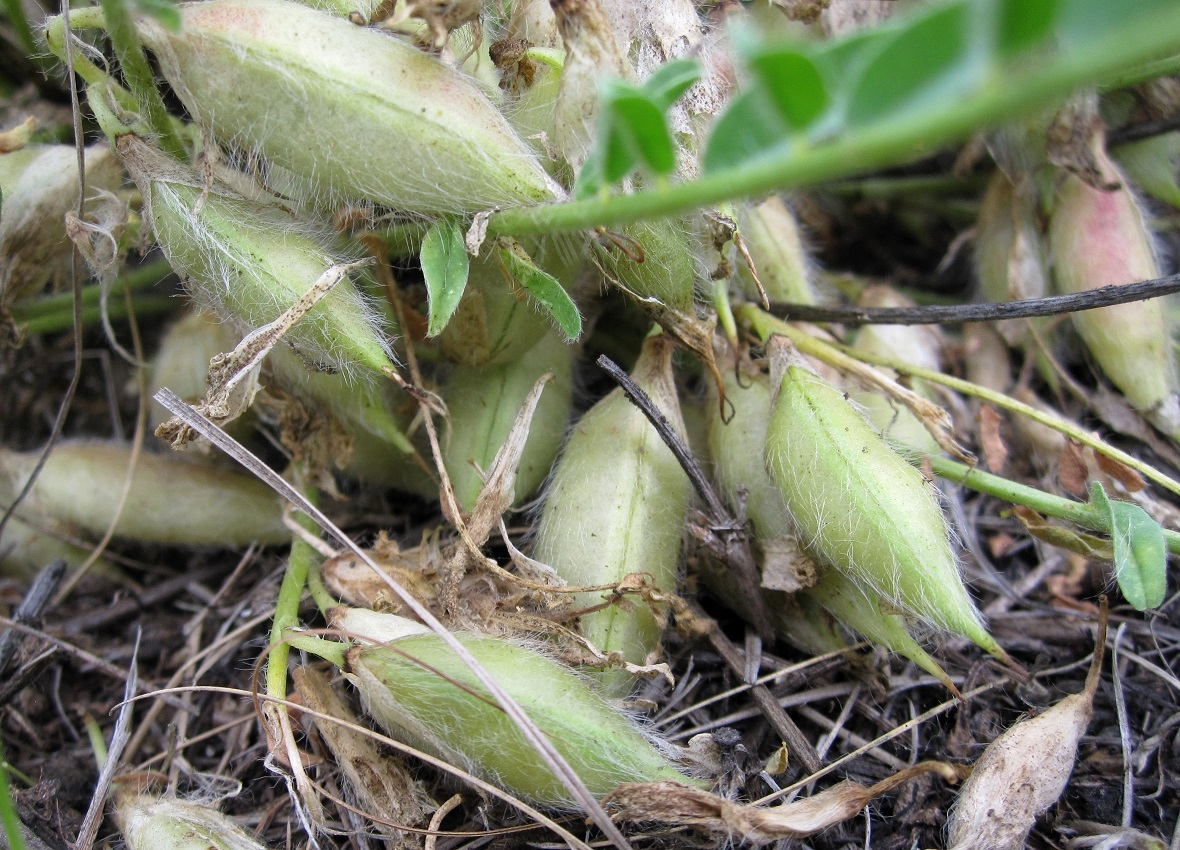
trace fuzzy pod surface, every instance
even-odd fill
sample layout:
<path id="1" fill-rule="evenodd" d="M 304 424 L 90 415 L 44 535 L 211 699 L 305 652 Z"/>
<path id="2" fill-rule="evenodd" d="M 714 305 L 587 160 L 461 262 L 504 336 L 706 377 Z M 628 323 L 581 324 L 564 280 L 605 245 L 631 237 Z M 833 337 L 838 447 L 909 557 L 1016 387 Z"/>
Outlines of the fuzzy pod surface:
<path id="1" fill-rule="evenodd" d="M 929 484 L 917 470 L 891 449 L 841 392 L 803 367 L 792 365 L 786 369 L 772 407 L 765 449 L 766 466 L 778 485 L 804 545 L 823 562 L 844 572 L 854 583 L 882 597 L 905 614 L 966 637 L 1002 659 L 1007 656 L 986 631 L 959 575 L 945 520 Z"/>
<path id="2" fill-rule="evenodd" d="M 642 413 L 617 389 L 595 404 L 578 422 L 565 447 L 547 491 L 534 556 L 554 568 L 569 585 L 577 587 L 619 583 L 629 574 L 648 573 L 657 591 L 670 592 L 675 590 L 680 548 L 691 486 L 685 472 Z M 642 599 L 625 606 L 615 604 L 581 616 L 582 635 L 603 652 L 620 652 L 629 663 L 643 664 L 658 647 L 662 626 Z M 684 428 L 671 369 L 674 342 L 662 335 L 647 340 L 631 377 L 648 394 L 682 436 Z M 598 591 L 578 594 L 575 598 L 577 607 L 600 606 L 610 594 Z M 629 677 L 612 672 L 605 674 L 604 683 L 614 693 L 624 692 L 629 686 Z"/>
<path id="3" fill-rule="evenodd" d="M 7 304 L 32 294 L 47 281 L 56 267 L 58 258 L 69 256 L 69 244 L 65 229 L 65 215 L 77 205 L 79 172 L 77 150 L 71 145 L 30 145 L 0 156 L 0 194 L 4 203 L 0 220 L 0 304 Z M 88 199 L 100 190 L 113 191 L 121 184 L 122 173 L 117 159 L 106 145 L 93 145 L 84 151 Z"/>
<path id="4" fill-rule="evenodd" d="M 767 296 L 773 302 L 816 304 L 816 297 L 811 284 L 811 264 L 795 215 L 781 197 L 773 196 L 759 203 L 742 206 L 739 217 L 740 231 Z M 739 263 L 739 278 L 748 297 L 754 298 L 758 292 L 752 275 L 745 263 Z"/>
<path id="5" fill-rule="evenodd" d="M 205 193 L 204 181 L 182 164 L 168 158 L 135 135 L 123 135 L 117 141 L 124 163 L 141 190 L 156 239 L 174 270 L 182 277 L 194 298 L 224 318 L 252 331 L 274 321 L 312 289 L 323 274 L 341 262 L 304 223 L 276 206 L 260 204 L 218 189 Z M 315 368 L 353 375 L 366 372 L 376 376 L 390 363 L 389 347 L 380 328 L 377 314 L 348 279 L 343 279 L 286 334 L 283 341 Z"/>
<path id="6" fill-rule="evenodd" d="M 559 194 L 526 144 L 519 139 L 483 91 L 470 78 L 417 49 L 377 31 L 288 0 L 217 0 L 181 5 L 182 29 L 176 34 L 149 20 L 140 24 L 141 37 L 157 57 L 161 71 L 195 119 L 222 141 L 263 155 L 290 175 L 290 190 L 314 205 L 363 201 L 421 215 L 470 213 L 498 206 L 516 206 L 552 200 Z"/>
<path id="7" fill-rule="evenodd" d="M 517 360 L 499 366 L 479 367 L 453 367 L 442 393 L 451 417 L 451 437 L 444 451 L 444 460 L 460 505 L 466 512 L 473 509 L 485 484 L 472 461 L 484 472 L 490 470 L 497 453 L 512 429 L 518 412 L 536 381 L 548 371 L 555 376 L 542 393 L 535 412 L 517 473 L 515 491 L 518 500 L 531 494 L 547 476 L 565 435 L 572 398 L 573 349 L 550 331 L 535 346 Z"/>
<path id="8" fill-rule="evenodd" d="M 115 798 L 114 815 L 129 850 L 265 850 L 264 846 L 229 818 L 210 806 L 180 800 L 133 793 L 120 793 Z"/>
<path id="9" fill-rule="evenodd" d="M 411 623 L 384 645 L 352 648 L 347 655 L 346 675 L 359 690 L 370 714 L 396 738 L 441 758 L 530 801 L 553 808 L 570 809 L 575 805 L 565 788 L 483 686 L 441 638 Z M 688 780 L 637 725 L 606 702 L 584 676 L 532 649 L 499 639 L 469 635 L 457 637 L 541 729 L 594 795 L 603 796 L 626 781 Z M 403 620 L 393 615 L 378 615 L 390 620 Z"/>
<path id="10" fill-rule="evenodd" d="M 241 473 L 189 461 L 179 456 L 140 452 L 128 496 L 115 529 L 115 535 L 145 543 L 184 546 L 244 547 L 252 542 L 275 544 L 289 541 L 291 534 L 282 521 L 280 500 L 271 489 L 254 478 Z M 54 448 L 19 512 L 24 518 L 42 517 L 85 530 L 92 535 L 104 535 L 114 517 L 132 455 L 128 444 L 97 441 L 63 441 Z M 0 487 L 18 492 L 32 474 L 40 454 L 0 451 Z"/>
<path id="11" fill-rule="evenodd" d="M 1056 286 L 1063 293 L 1076 293 L 1107 286 L 1158 278 L 1160 272 L 1143 212 L 1120 173 L 1100 144 L 1092 146 L 1100 168 L 1120 186 L 1112 191 L 1102 191 L 1067 173 L 1062 181 L 1050 225 L 1050 246 Z M 1071 321 L 1103 372 L 1135 408 L 1140 409 L 1171 437 L 1180 434 L 1180 383 L 1162 299 L 1151 299 L 1072 313 Z"/>

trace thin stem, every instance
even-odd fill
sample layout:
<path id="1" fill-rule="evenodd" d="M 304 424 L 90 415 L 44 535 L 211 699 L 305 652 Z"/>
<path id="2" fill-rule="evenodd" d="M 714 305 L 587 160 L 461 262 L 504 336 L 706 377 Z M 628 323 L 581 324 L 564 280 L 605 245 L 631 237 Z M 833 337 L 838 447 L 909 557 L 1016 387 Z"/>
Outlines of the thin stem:
<path id="1" fill-rule="evenodd" d="M 326 617 L 331 610 L 341 605 L 340 601 L 333 597 L 324 584 L 322 570 L 319 564 L 312 564 L 308 574 L 308 588 L 311 596 L 321 613 Z"/>
<path id="2" fill-rule="evenodd" d="M 72 308 L 73 299 L 71 293 L 57 293 L 19 302 L 13 306 L 13 317 L 18 323 Z M 133 292 L 152 286 L 172 274 L 172 270 L 166 260 L 158 260 L 120 275 L 114 282 L 113 287 L 120 287 Z M 99 283 L 82 287 L 82 303 L 84 307 L 97 305 L 100 300 L 102 287 Z"/>
<path id="3" fill-rule="evenodd" d="M 298 625 L 300 604 L 310 569 L 318 559 L 318 552 L 296 535 L 293 539 L 285 573 L 278 595 L 270 634 L 271 650 L 267 666 L 266 689 L 268 695 L 283 698 L 287 696 L 287 668 L 290 649 L 287 631 Z M 316 527 L 306 515 L 296 514 L 297 520 L 304 528 L 314 532 Z M 317 497 L 313 488 L 306 488 L 308 498 L 313 500 Z"/>
<path id="4" fill-rule="evenodd" d="M 330 662 L 339 669 L 343 669 L 346 662 L 346 653 L 348 645 L 341 642 L 306 634 L 288 632 L 284 640 L 285 644 L 300 650 L 313 654 Z M 274 651 L 272 648 L 272 665 Z"/>
<path id="5" fill-rule="evenodd" d="M 155 79 L 138 39 L 134 20 L 127 10 L 124 0 L 101 0 L 101 7 L 104 13 L 108 33 L 128 87 L 133 94 L 139 110 L 144 116 L 163 149 L 173 157 L 182 161 L 187 159 L 186 151 L 175 131 L 156 84 Z"/>
<path id="6" fill-rule="evenodd" d="M 899 373 L 942 385 L 965 395 L 976 397 L 1047 426 L 1084 445 L 1137 471 L 1175 494 L 1180 495 L 1180 483 L 1148 464 L 1112 446 L 1068 420 L 1025 404 L 1002 393 L 939 372 L 918 367 L 900 360 L 853 349 L 847 346 L 823 341 L 798 328 L 747 303 L 739 308 L 738 315 L 764 339 L 773 334 L 780 334 L 789 338 L 802 352 L 839 368 L 841 361 L 848 357 L 875 365 L 888 367 Z"/>
<path id="7" fill-rule="evenodd" d="M 785 147 L 687 183 L 660 185 L 629 195 L 614 195 L 561 204 L 504 210 L 489 218 L 488 237 L 576 230 L 600 226 L 617 226 L 644 219 L 674 216 L 723 202 L 816 183 L 847 175 L 913 160 L 977 131 L 980 127 L 999 122 L 1009 122 L 1045 104 L 1051 103 L 1081 84 L 1107 80 L 1150 57 L 1172 52 L 1175 14 L 1171 20 L 1129 21 L 1114 38 L 1094 37 L 1103 50 L 1073 50 L 1056 54 L 1048 63 L 1013 72 L 1000 69 L 973 91 L 963 92 L 957 101 L 883 120 L 839 135 L 814 147 Z"/>
<path id="8" fill-rule="evenodd" d="M 14 310 L 14 320 L 27 334 L 38 334 L 59 333 L 69 329 L 73 325 L 74 317 L 70 306 L 55 312 L 47 312 L 24 319 Z M 167 296 L 142 296 L 135 301 L 135 311 L 142 316 L 167 313 L 177 310 L 178 305 L 177 299 Z M 102 318 L 101 307 L 95 304 L 85 304 L 80 315 L 82 326 L 91 326 L 99 323 Z M 121 319 L 129 316 L 129 311 L 125 304 L 117 302 L 110 305 L 107 314 L 110 319 Z"/>

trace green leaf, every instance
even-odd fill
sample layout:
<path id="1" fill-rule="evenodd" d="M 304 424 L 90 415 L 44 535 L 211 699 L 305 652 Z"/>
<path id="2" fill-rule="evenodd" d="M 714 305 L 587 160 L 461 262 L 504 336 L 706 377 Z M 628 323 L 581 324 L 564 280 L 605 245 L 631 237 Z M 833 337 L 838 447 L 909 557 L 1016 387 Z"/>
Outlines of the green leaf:
<path id="1" fill-rule="evenodd" d="M 1113 548 L 1115 577 L 1124 596 L 1138 611 L 1160 606 L 1166 592 L 1167 547 L 1162 527 L 1141 508 L 1131 503 L 1109 499 L 1100 483 L 1094 483 L 1091 488 L 1091 504 L 1098 512 L 1104 522 L 1108 522 Z"/>
<path id="2" fill-rule="evenodd" d="M 467 284 L 469 268 L 469 260 L 462 230 L 456 220 L 444 219 L 431 225 L 423 240 L 420 255 L 421 266 L 428 293 L 428 336 L 435 336 L 444 329 L 458 305 Z"/>
<path id="3" fill-rule="evenodd" d="M 786 125 L 794 131 L 802 131 L 817 121 L 829 106 L 831 102 L 820 70 L 813 60 L 803 53 L 791 48 L 764 51 L 750 59 L 750 66 Z"/>
<path id="4" fill-rule="evenodd" d="M 701 76 L 700 63 L 693 59 L 676 59 L 663 64 L 643 82 L 642 89 L 646 95 L 664 111 L 671 107 Z"/>
<path id="5" fill-rule="evenodd" d="M 582 328 L 581 316 L 576 305 L 556 279 L 536 266 L 516 240 L 504 238 L 498 241 L 497 248 L 499 258 L 512 278 L 548 311 L 568 341 L 574 341 L 580 336 Z"/>
<path id="6" fill-rule="evenodd" d="M 181 16 L 173 0 L 131 0 L 130 5 L 135 12 L 155 20 L 172 32 L 179 32 L 181 28 Z"/>
<path id="7" fill-rule="evenodd" d="M 892 37 L 866 65 L 849 100 L 847 120 L 850 125 L 866 124 L 883 119 L 893 120 L 921 105 L 930 105 L 940 100 L 945 101 L 957 94 L 966 94 L 981 75 L 972 58 L 968 36 L 972 16 L 968 4 L 946 6 L 891 33 Z"/>
<path id="8" fill-rule="evenodd" d="M 745 90 L 734 97 L 729 106 L 716 122 L 702 158 L 702 168 L 705 173 L 719 172 L 746 164 L 772 152 L 781 155 L 788 155 L 790 141 L 787 129 L 775 110 L 767 104 L 764 90 L 756 87 Z"/>
<path id="9" fill-rule="evenodd" d="M 617 182 L 641 165 L 658 175 L 668 175 L 675 167 L 675 146 L 661 106 L 640 89 L 623 81 L 608 81 L 603 85 L 605 120 L 609 129 L 606 138 L 606 147 L 602 162 L 603 179 L 609 184 Z"/>
<path id="10" fill-rule="evenodd" d="M 1060 5 L 1059 0 L 1001 0 L 998 15 L 998 50 L 1007 59 L 1024 52 L 1045 41 L 1053 31 L 1053 26 L 1057 19 Z"/>

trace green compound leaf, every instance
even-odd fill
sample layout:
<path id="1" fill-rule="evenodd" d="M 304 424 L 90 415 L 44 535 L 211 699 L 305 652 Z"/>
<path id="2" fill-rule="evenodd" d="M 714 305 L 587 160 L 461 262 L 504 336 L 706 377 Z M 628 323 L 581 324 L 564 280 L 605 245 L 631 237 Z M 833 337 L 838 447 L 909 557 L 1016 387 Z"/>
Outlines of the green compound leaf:
<path id="1" fill-rule="evenodd" d="M 469 269 L 469 260 L 462 231 L 457 221 L 446 218 L 431 225 L 423 240 L 420 255 L 421 267 L 428 292 L 428 336 L 436 336 L 445 328 L 458 305 L 467 284 Z"/>
<path id="2" fill-rule="evenodd" d="M 639 89 L 626 83 L 612 81 L 604 85 L 606 119 L 610 125 L 603 161 L 603 178 L 609 184 L 617 182 L 640 166 L 662 176 L 671 173 L 675 166 L 675 147 L 661 106 Z"/>
<path id="3" fill-rule="evenodd" d="M 1167 547 L 1162 527 L 1137 505 L 1108 498 L 1101 484 L 1095 482 L 1091 488 L 1091 503 L 1104 522 L 1108 522 L 1113 549 L 1115 577 L 1125 598 L 1139 611 L 1160 606 L 1166 592 Z"/>
<path id="4" fill-rule="evenodd" d="M 1015 56 L 1045 41 L 1050 35 L 1059 12 L 1060 0 L 1001 0 L 998 15 L 998 51 L 1006 57 Z"/>
<path id="5" fill-rule="evenodd" d="M 590 197 L 604 187 L 617 182 L 638 169 L 663 177 L 672 173 L 676 163 L 676 147 L 665 113 L 700 76 L 699 64 L 694 60 L 683 59 L 665 63 L 641 87 L 622 80 L 607 80 L 602 83 L 599 128 L 596 146 L 584 164 L 576 180 L 575 198 Z"/>
<path id="6" fill-rule="evenodd" d="M 581 316 L 576 305 L 555 278 L 537 267 L 517 241 L 505 237 L 497 243 L 497 255 L 510 276 L 548 311 L 568 341 L 573 341 L 580 336 L 582 328 Z"/>
<path id="7" fill-rule="evenodd" d="M 831 101 L 819 68 L 811 58 L 799 51 L 789 49 L 760 52 L 749 60 L 751 70 L 755 73 L 779 116 L 792 131 L 802 131 L 814 124 L 830 106 Z"/>

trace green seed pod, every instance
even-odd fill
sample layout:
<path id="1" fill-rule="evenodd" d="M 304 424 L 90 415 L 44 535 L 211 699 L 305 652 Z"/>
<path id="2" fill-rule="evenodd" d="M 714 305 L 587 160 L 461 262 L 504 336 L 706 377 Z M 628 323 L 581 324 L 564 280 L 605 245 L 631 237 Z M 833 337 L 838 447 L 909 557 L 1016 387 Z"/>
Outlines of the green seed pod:
<path id="1" fill-rule="evenodd" d="M 196 803 L 127 792 L 116 795 L 114 809 L 115 817 L 129 850 L 265 850 L 264 846 L 226 816 L 209 806 Z"/>
<path id="2" fill-rule="evenodd" d="M 475 465 L 485 472 L 490 469 L 497 453 L 511 430 L 518 412 L 537 379 L 546 372 L 552 372 L 555 378 L 545 387 L 535 412 L 517 474 L 515 489 L 517 502 L 530 495 L 545 479 L 557 454 L 566 431 L 572 396 L 573 349 L 552 333 L 547 333 L 541 341 L 518 360 L 500 366 L 484 367 L 453 367 L 442 392 L 451 417 L 451 436 L 444 452 L 444 460 L 460 506 L 466 511 L 472 511 L 484 484 Z"/>
<path id="3" fill-rule="evenodd" d="M 928 370 L 940 371 L 942 339 L 937 331 L 927 326 L 871 324 L 863 326 L 856 335 L 853 348 L 858 351 L 891 358 Z M 879 392 L 859 391 L 851 394 L 851 399 L 864 408 L 868 418 L 891 445 L 925 454 L 940 454 L 942 450 L 924 425 L 909 409 Z M 914 306 L 911 300 L 884 286 L 872 286 L 865 290 L 858 302 L 862 307 L 893 307 Z M 929 386 L 919 379 L 913 379 L 911 386 L 914 391 L 931 401 L 935 400 Z"/>
<path id="4" fill-rule="evenodd" d="M 935 677 L 953 693 L 958 695 L 958 690 L 942 667 L 914 640 L 902 616 L 881 610 L 880 601 L 867 595 L 864 588 L 857 585 L 839 570 L 828 568 L 820 571 L 819 579 L 813 587 L 803 591 L 803 595 L 815 600 L 844 626 L 863 635 L 870 640 L 904 656 Z"/>
<path id="5" fill-rule="evenodd" d="M 991 179 L 983 199 L 977 224 L 974 257 L 980 297 L 987 302 L 1001 302 L 1044 297 L 1049 291 L 1048 259 L 1037 219 L 1036 198 L 1029 181 L 1018 188 L 1011 183 L 1003 171 L 997 170 Z M 1009 344 L 1020 346 L 1030 342 L 1028 320 L 1006 320 L 995 323 Z"/>
<path id="6" fill-rule="evenodd" d="M 766 466 L 780 489 L 802 541 L 821 562 L 844 572 L 856 585 L 882 598 L 902 613 L 966 637 L 1002 659 L 1007 656 L 986 631 L 958 573 L 945 521 L 929 484 L 918 471 L 891 449 L 841 392 L 800 366 L 788 365 L 772 407 L 765 452 Z"/>
<path id="7" fill-rule="evenodd" d="M 691 488 L 688 477 L 642 413 L 617 389 L 595 404 L 578 422 L 555 469 L 539 524 L 534 557 L 549 565 L 571 586 L 615 584 L 634 572 L 651 575 L 655 589 L 669 593 L 675 589 L 680 545 Z M 614 605 L 581 616 L 582 634 L 603 652 L 620 652 L 627 662 L 642 664 L 657 650 L 662 626 L 642 600 L 628 606 Z M 632 375 L 681 435 L 684 431 L 670 363 L 675 344 L 664 335 L 648 338 Z M 630 677 L 612 670 L 603 676 L 608 688 L 616 694 L 628 690 Z M 575 596 L 578 607 L 601 605 L 608 596 L 602 592 L 588 592 Z"/>
<path id="8" fill-rule="evenodd" d="M 70 257 L 69 242 L 65 230 L 65 215 L 76 207 L 78 195 L 78 155 L 73 145 L 30 145 L 0 156 L 0 196 L 4 200 L 0 222 L 0 306 L 10 305 L 15 301 L 33 294 L 44 285 L 59 266 L 59 259 Z M 84 149 L 88 198 L 102 190 L 112 191 L 120 186 L 122 173 L 117 159 L 106 145 L 96 145 Z"/>
<path id="9" fill-rule="evenodd" d="M 1050 227 L 1050 244 L 1057 287 L 1062 293 L 1076 293 L 1107 286 L 1158 278 L 1160 274 L 1143 212 L 1100 142 L 1092 146 L 1096 161 L 1105 174 L 1121 187 L 1113 191 L 1101 191 L 1068 174 L 1063 176 Z M 1072 323 L 1103 372 L 1133 405 L 1169 436 L 1180 436 L 1180 403 L 1176 365 L 1162 299 L 1152 299 L 1073 313 Z"/>
<path id="10" fill-rule="evenodd" d="M 275 206 L 261 205 L 215 189 L 206 193 L 201 178 L 131 134 L 118 138 L 118 147 L 124 162 L 143 195 L 155 236 L 170 264 L 185 281 L 195 299 L 225 319 L 252 331 L 274 321 L 310 291 L 324 273 L 341 262 L 307 232 L 307 226 Z M 286 334 L 283 340 L 305 360 L 321 370 L 377 374 L 392 364 L 376 311 L 365 301 L 347 278 L 336 284 L 333 290 Z"/>
<path id="11" fill-rule="evenodd" d="M 627 226 L 618 237 L 618 244 L 608 247 L 598 244 L 595 254 L 604 272 L 640 298 L 655 298 L 665 305 L 681 311 L 691 311 L 697 274 L 694 256 L 688 233 L 678 221 L 669 219 L 639 221 Z"/>
<path id="12" fill-rule="evenodd" d="M 739 229 L 769 301 L 802 304 L 816 304 L 816 298 L 811 285 L 811 264 L 793 213 L 781 197 L 771 196 L 757 205 L 749 204 L 740 208 Z M 737 271 L 747 298 L 757 299 L 757 287 L 747 266 L 739 259 Z"/>
<path id="13" fill-rule="evenodd" d="M 525 143 L 520 140 L 481 89 L 459 72 L 393 37 L 287 0 L 215 0 L 181 5 L 182 27 L 176 34 L 150 19 L 140 22 L 140 36 L 157 57 L 161 71 L 195 119 L 221 140 L 261 154 L 291 177 L 289 189 L 309 204 L 364 201 L 419 215 L 459 214 L 553 200 L 559 193 Z"/>
<path id="14" fill-rule="evenodd" d="M 182 546 L 243 547 L 254 541 L 274 545 L 288 541 L 292 535 L 282 522 L 280 500 L 269 487 L 252 477 L 234 471 L 193 462 L 180 455 L 143 452 L 138 457 L 128 496 L 114 534 L 140 542 Z M 19 512 L 28 520 L 43 516 L 56 523 L 74 526 L 92 535 L 104 535 L 113 520 L 132 452 L 128 445 L 95 441 L 60 442 L 53 450 Z M 0 488 L 18 493 L 32 474 L 40 453 L 15 453 L 0 449 Z"/>
<path id="15" fill-rule="evenodd" d="M 371 621 L 378 617 L 395 625 L 375 637 L 385 644 L 352 648 L 347 655 L 346 674 L 360 692 L 369 713 L 392 735 L 415 747 L 443 759 L 528 800 L 553 808 L 570 809 L 575 805 L 562 783 L 548 768 L 492 696 L 442 639 L 418 624 L 393 615 L 366 614 L 366 626 L 346 618 L 336 623 L 347 632 L 370 634 Z M 456 636 L 539 727 L 595 796 L 604 796 L 622 782 L 672 780 L 687 782 L 655 740 L 607 702 L 585 678 L 536 650 L 502 640 L 472 635 Z"/>
<path id="16" fill-rule="evenodd" d="M 758 447 L 766 444 L 771 408 L 769 384 L 763 375 L 744 376 L 740 383 L 731 369 L 726 371 L 726 396 L 733 406 L 733 415 L 728 424 L 722 421 L 717 403 L 710 405 L 709 442 L 716 475 L 728 500 L 736 504 L 739 486 L 746 490 L 746 509 L 762 551 L 763 571 L 767 569 L 767 559 L 776 551 L 775 542 L 794 538 L 794 529 L 783 494 L 763 465 Z M 827 566 L 817 571 L 807 570 L 805 586 L 794 601 L 780 593 L 766 594 L 778 634 L 789 641 L 813 651 L 829 651 L 842 646 L 813 610 L 817 604 L 827 609 L 839 622 L 913 661 L 955 690 L 941 667 L 914 641 L 901 617 L 883 612 L 839 571 Z"/>

